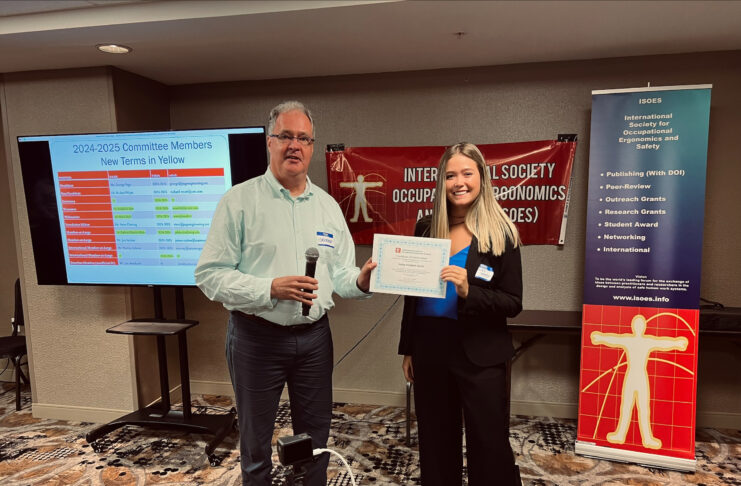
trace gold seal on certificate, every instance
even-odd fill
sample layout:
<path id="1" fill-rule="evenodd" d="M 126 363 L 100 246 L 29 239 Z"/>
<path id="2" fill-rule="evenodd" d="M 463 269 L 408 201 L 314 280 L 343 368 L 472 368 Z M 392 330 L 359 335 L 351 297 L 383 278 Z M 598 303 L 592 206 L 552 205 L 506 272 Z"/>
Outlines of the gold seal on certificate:
<path id="1" fill-rule="evenodd" d="M 371 272 L 370 287 L 370 292 L 397 294 L 422 297 L 445 298 L 447 284 L 440 279 L 441 269 L 449 264 L 450 250 L 450 239 L 440 239 L 379 234 L 374 234 L 372 259 L 379 265 Z"/>

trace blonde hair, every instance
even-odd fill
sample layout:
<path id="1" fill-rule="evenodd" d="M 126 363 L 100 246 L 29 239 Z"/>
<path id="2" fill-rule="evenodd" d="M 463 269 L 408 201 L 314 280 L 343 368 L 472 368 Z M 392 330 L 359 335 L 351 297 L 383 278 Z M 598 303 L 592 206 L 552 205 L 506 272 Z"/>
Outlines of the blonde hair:
<path id="1" fill-rule="evenodd" d="M 478 250 L 483 253 L 491 251 L 495 255 L 501 255 L 504 251 L 508 240 L 516 247 L 521 244 L 518 230 L 512 221 L 498 203 L 493 193 L 490 175 L 484 157 L 478 148 L 473 143 L 461 142 L 448 148 L 440 159 L 438 170 L 430 236 L 437 238 L 449 238 L 448 203 L 445 184 L 445 173 L 448 161 L 455 155 L 460 154 L 474 161 L 478 169 L 480 180 L 480 190 L 479 194 L 470 207 L 466 215 L 465 224 L 468 229 L 478 239 Z"/>

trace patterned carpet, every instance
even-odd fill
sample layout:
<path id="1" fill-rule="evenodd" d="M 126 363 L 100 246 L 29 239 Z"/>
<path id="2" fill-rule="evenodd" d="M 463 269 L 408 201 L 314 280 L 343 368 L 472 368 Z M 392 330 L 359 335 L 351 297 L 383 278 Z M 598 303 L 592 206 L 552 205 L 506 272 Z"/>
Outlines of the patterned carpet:
<path id="1" fill-rule="evenodd" d="M 15 412 L 14 392 L 7 383 L 0 390 L 0 485 L 240 485 L 235 432 L 215 452 L 222 462 L 214 468 L 208 464 L 204 450 L 207 437 L 127 426 L 111 433 L 100 441 L 101 452 L 94 452 L 83 437 L 95 424 L 36 419 L 30 413 L 30 392 L 24 392 L 23 410 Z M 511 426 L 511 440 L 525 485 L 551 486 L 556 485 L 604 486 L 609 485 L 741 485 L 741 431 L 702 429 L 697 432 L 697 473 L 688 474 L 592 459 L 573 455 L 576 425 L 574 420 L 513 416 Z M 343 454 L 350 463 L 358 485 L 420 485 L 416 446 L 406 447 L 404 410 L 399 408 L 336 403 L 329 447 Z M 233 405 L 229 397 L 195 396 L 195 413 L 224 413 Z M 351 484 L 346 470 L 333 458 L 329 471 L 329 486 L 347 486 Z M 291 435 L 287 403 L 280 406 L 276 436 Z M 287 469 L 276 466 L 274 485 L 286 484 Z"/>

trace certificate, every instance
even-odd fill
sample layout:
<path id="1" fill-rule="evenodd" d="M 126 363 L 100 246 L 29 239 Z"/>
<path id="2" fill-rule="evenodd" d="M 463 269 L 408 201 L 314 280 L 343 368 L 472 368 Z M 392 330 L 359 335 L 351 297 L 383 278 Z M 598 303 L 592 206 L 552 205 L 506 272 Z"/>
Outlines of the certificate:
<path id="1" fill-rule="evenodd" d="M 370 291 L 374 292 L 438 298 L 445 298 L 447 283 L 440 279 L 440 274 L 443 267 L 449 265 L 450 249 L 451 242 L 447 239 L 442 239 L 415 237 L 380 234 L 374 234 L 372 260 L 378 264 L 371 274 L 370 285 Z"/>

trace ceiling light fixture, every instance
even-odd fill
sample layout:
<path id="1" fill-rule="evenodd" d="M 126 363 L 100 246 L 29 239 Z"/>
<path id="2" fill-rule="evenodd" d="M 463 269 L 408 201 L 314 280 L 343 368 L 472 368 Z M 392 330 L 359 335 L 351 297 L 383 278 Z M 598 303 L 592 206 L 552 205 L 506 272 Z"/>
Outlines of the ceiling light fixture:
<path id="1" fill-rule="evenodd" d="M 132 51 L 133 49 L 127 46 L 122 45 L 118 44 L 100 44 L 95 47 L 100 51 L 105 53 L 118 54 L 126 54 Z"/>

